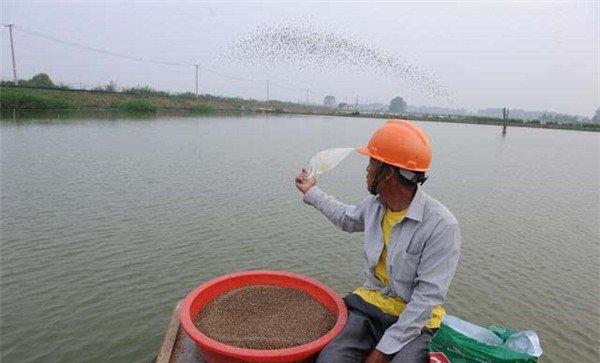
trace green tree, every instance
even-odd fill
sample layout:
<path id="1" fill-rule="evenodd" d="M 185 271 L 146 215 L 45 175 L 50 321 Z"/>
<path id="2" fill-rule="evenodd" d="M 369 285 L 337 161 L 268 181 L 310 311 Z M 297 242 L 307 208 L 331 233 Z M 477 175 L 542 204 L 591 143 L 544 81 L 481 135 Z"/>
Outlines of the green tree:
<path id="1" fill-rule="evenodd" d="M 398 97 L 393 98 L 390 102 L 388 112 L 393 113 L 403 113 L 405 110 L 407 105 L 403 98 L 398 96 Z"/>
<path id="2" fill-rule="evenodd" d="M 592 117 L 591 121 L 595 123 L 600 123 L 600 108 L 598 108 L 595 113 L 596 114 Z"/>
<path id="3" fill-rule="evenodd" d="M 44 73 L 40 73 L 27 80 L 18 82 L 22 85 L 32 87 L 44 87 L 51 88 L 55 87 L 54 83 L 52 81 L 48 75 L 48 74 Z"/>

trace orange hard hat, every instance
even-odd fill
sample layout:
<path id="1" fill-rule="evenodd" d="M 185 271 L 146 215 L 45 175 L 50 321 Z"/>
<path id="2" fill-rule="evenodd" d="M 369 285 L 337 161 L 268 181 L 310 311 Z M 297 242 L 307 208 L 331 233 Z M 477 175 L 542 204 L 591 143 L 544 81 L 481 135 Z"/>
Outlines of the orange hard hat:
<path id="1" fill-rule="evenodd" d="M 356 148 L 357 152 L 371 157 L 382 162 L 401 168 L 417 172 L 428 172 L 432 155 L 430 142 L 426 133 L 414 123 L 406 120 L 389 120 L 374 133 L 366 146 Z"/>

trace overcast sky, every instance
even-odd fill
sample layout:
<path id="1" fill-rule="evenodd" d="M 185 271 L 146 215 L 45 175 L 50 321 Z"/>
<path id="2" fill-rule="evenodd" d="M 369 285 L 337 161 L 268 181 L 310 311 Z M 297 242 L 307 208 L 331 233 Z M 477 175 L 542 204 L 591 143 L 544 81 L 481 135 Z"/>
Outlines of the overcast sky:
<path id="1" fill-rule="evenodd" d="M 591 116 L 600 105 L 599 23 L 600 11 L 598 2 L 486 2 L 454 3 L 450 2 L 386 3 L 283 3 L 215 2 L 199 3 L 177 2 L 16 2 L 2 1 L 1 10 L 2 23 L 15 23 L 15 48 L 19 78 L 28 78 L 39 72 L 47 72 L 55 81 L 86 87 L 116 81 L 119 86 L 143 85 L 174 91 L 194 91 L 194 68 L 161 65 L 111 57 L 34 36 L 18 29 L 37 31 L 52 37 L 132 56 L 173 62 L 198 63 L 225 74 L 263 79 L 309 89 L 312 102 L 321 102 L 324 94 L 332 93 L 340 101 L 387 102 L 396 95 L 404 97 L 409 104 L 470 108 L 504 107 L 562 112 Z M 224 61 L 221 55 L 234 41 L 261 27 L 286 23 L 311 24 L 377 48 L 406 60 L 432 75 L 449 90 L 450 100 L 427 97 L 416 87 L 369 72 L 304 70 L 287 67 Z M 265 99 L 265 82 L 237 81 L 201 71 L 200 92 Z M 2 28 L 1 73 L 3 79 L 12 79 L 8 30 Z M 270 86 L 270 99 L 305 100 L 306 92 Z"/>

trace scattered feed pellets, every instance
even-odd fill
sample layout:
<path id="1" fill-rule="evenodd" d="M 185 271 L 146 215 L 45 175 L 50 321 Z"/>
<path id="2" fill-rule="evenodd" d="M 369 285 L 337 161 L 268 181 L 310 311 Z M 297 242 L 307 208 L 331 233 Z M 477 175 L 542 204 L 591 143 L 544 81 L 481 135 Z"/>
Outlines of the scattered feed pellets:
<path id="1" fill-rule="evenodd" d="M 407 61 L 401 55 L 393 54 L 348 35 L 340 34 L 332 31 L 328 28 L 314 24 L 292 23 L 284 23 L 259 27 L 248 35 L 235 40 L 226 53 L 222 55 L 224 60 L 240 61 L 255 66 L 274 66 L 291 65 L 298 69 L 321 72 L 335 70 L 345 70 L 351 73 L 357 72 L 381 76 L 385 79 L 405 82 L 426 96 L 433 98 L 449 98 L 449 92 L 438 81 L 433 75 L 416 65 Z"/>
<path id="2" fill-rule="evenodd" d="M 325 334 L 335 325 L 336 316 L 329 310 L 307 294 L 296 289 L 262 285 L 254 285 L 236 289 L 216 298 L 201 310 L 195 320 L 196 327 L 203 333 L 209 337 L 225 344 L 250 349 L 281 349 L 301 345 L 316 340 Z"/>

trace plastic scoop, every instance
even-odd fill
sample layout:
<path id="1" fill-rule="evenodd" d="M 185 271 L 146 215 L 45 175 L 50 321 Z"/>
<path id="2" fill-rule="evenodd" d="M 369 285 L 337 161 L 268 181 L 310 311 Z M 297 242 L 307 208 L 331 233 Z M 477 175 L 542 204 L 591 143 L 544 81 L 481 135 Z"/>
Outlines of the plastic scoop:
<path id="1" fill-rule="evenodd" d="M 321 174 L 330 170 L 337 166 L 337 165 L 354 151 L 354 148 L 334 148 L 330 149 L 323 150 L 317 153 L 310 159 L 308 167 L 309 177 Z"/>

